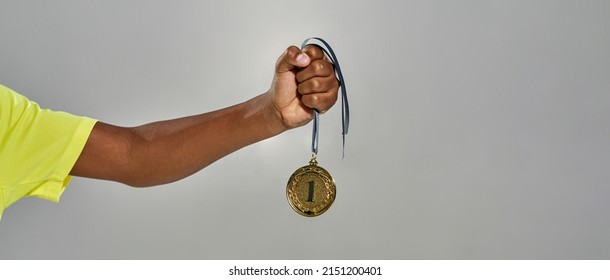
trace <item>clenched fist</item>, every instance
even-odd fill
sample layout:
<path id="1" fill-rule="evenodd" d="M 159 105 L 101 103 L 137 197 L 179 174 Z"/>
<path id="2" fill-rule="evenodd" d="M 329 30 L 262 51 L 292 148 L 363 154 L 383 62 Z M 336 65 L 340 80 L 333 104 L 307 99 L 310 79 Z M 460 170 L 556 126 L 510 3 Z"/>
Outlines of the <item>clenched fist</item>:
<path id="1" fill-rule="evenodd" d="M 313 109 L 317 109 L 322 114 L 336 103 L 339 85 L 332 63 L 325 59 L 324 53 L 318 46 L 308 45 L 302 50 L 295 46 L 291 46 L 278 58 L 275 68 L 275 74 L 272 85 L 268 93 L 271 97 L 271 101 L 278 113 L 284 126 L 288 128 L 298 127 L 306 124 L 313 119 Z"/>

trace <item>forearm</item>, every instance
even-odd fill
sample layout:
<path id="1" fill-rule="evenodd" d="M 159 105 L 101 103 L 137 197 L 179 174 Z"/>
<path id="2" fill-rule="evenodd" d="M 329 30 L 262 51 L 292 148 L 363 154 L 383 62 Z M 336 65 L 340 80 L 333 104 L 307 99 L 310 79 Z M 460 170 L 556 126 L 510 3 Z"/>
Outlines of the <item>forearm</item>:
<path id="1" fill-rule="evenodd" d="M 273 107 L 269 107 L 270 102 L 263 100 L 269 96 L 263 94 L 243 103 L 208 113 L 179 119 L 148 124 L 132 129 L 133 139 L 129 157 L 134 167 L 133 176 L 136 185 L 154 185 L 179 180 L 198 171 L 219 159 L 241 148 L 280 133 L 285 129 Z"/>
<path id="2" fill-rule="evenodd" d="M 111 154 L 97 153 L 95 148 L 86 146 L 82 157 L 92 157 L 99 160 L 78 162 L 73 170 L 74 175 L 118 181 L 134 186 L 152 186 L 172 182 L 191 175 L 226 155 L 243 147 L 278 134 L 286 129 L 277 112 L 268 100 L 270 94 L 263 94 L 243 103 L 208 113 L 177 119 L 157 122 L 131 128 L 122 128 L 102 124 L 96 128 L 90 137 L 91 146 L 111 145 L 115 148 Z M 104 139 L 123 139 L 118 143 L 107 143 Z"/>

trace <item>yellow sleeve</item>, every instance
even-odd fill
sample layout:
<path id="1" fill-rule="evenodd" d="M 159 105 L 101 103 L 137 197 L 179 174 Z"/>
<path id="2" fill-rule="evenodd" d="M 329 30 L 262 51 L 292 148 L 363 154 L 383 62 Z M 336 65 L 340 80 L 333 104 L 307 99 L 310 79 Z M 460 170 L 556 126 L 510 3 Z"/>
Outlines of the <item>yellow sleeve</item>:
<path id="1" fill-rule="evenodd" d="M 34 196 L 57 202 L 71 179 L 69 173 L 77 160 L 97 120 L 76 116 L 67 113 L 41 109 L 37 103 L 30 101 L 25 97 L 5 87 L 0 84 L 0 220 L 4 210 L 22 197 Z"/>

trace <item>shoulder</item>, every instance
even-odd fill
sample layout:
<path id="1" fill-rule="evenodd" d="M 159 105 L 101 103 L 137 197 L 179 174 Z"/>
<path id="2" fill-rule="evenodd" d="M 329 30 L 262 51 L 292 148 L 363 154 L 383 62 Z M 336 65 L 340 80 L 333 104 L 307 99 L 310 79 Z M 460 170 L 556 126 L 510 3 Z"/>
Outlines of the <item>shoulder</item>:
<path id="1" fill-rule="evenodd" d="M 3 125 L 0 125 L 0 129 L 5 129 L 8 127 L 12 126 L 12 124 L 21 118 L 21 117 L 28 108 L 37 107 L 37 104 L 29 100 L 24 96 L 3 85 L 0 85 L 0 123 Z"/>

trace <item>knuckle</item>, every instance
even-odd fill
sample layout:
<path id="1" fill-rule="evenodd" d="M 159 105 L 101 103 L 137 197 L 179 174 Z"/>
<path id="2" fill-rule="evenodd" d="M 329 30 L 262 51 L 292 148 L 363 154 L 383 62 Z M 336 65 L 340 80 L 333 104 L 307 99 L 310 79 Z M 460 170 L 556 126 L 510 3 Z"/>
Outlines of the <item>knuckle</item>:
<path id="1" fill-rule="evenodd" d="M 326 76 L 332 74 L 334 70 L 332 65 L 330 62 L 323 60 L 316 60 L 314 64 L 314 68 L 317 75 L 322 75 Z"/>
<path id="2" fill-rule="evenodd" d="M 310 96 L 310 100 L 312 104 L 312 105 L 317 106 L 319 104 L 320 100 L 320 99 L 319 95 L 315 94 L 314 94 Z"/>
<path id="3" fill-rule="evenodd" d="M 325 68 L 326 68 L 323 61 L 321 60 L 317 60 L 313 62 L 312 63 L 312 67 L 314 70 L 316 74 L 320 74 L 324 72 Z"/>
<path id="4" fill-rule="evenodd" d="M 311 82 L 311 86 L 312 90 L 317 91 L 319 91 L 322 86 L 322 84 L 320 80 L 318 79 L 313 79 Z"/>
<path id="5" fill-rule="evenodd" d="M 304 96 L 302 100 L 303 104 L 310 108 L 313 108 L 318 109 L 319 97 L 315 94 L 310 94 L 312 95 L 308 95 Z"/>

